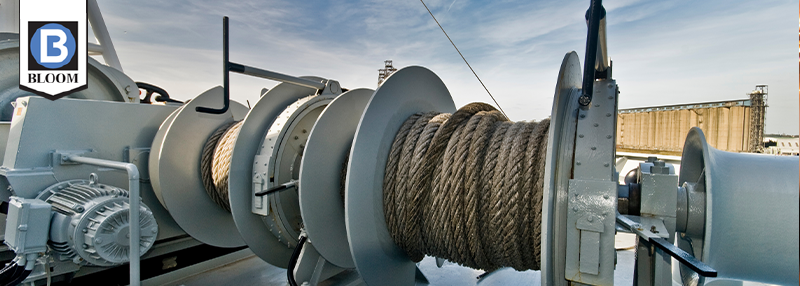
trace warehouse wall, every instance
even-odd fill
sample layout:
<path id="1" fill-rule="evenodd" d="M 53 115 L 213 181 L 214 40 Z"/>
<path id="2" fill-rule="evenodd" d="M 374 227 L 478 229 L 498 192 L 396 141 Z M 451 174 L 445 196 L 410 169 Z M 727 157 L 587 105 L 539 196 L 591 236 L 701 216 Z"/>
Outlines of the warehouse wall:
<path id="1" fill-rule="evenodd" d="M 740 106 L 662 110 L 639 112 L 619 113 L 617 123 L 617 151 L 647 153 L 653 153 L 677 155 L 681 153 L 686 136 L 692 127 L 701 127 L 710 145 L 721 150 L 736 152 L 746 152 L 749 136 L 750 106 Z"/>

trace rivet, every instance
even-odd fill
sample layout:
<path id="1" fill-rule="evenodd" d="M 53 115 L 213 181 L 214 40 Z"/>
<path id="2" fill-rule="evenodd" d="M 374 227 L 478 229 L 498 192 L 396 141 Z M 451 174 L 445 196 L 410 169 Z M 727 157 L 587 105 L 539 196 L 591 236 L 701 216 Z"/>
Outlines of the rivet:
<path id="1" fill-rule="evenodd" d="M 81 231 L 84 233 L 88 233 L 88 229 L 86 228 L 85 228 Z"/>
<path id="2" fill-rule="evenodd" d="M 606 86 L 609 88 L 613 88 L 613 84 L 610 83 Z"/>
<path id="3" fill-rule="evenodd" d="M 592 126 L 597 127 L 600 125 L 598 123 L 593 123 L 595 124 Z"/>
<path id="4" fill-rule="evenodd" d="M 611 113 L 607 113 L 606 115 L 607 117 L 611 117 L 613 115 Z"/>
<path id="5" fill-rule="evenodd" d="M 596 107 L 597 107 L 601 106 L 598 104 L 593 105 Z"/>
<path id="6" fill-rule="evenodd" d="M 609 195 L 605 194 L 604 196 L 603 194 L 604 199 L 609 199 Z"/>
<path id="7" fill-rule="evenodd" d="M 609 163 L 605 163 L 604 165 L 605 167 L 609 167 Z"/>
<path id="8" fill-rule="evenodd" d="M 578 211 L 578 207 L 573 207 L 573 211 L 577 211 L 576 212 Z"/>
<path id="9" fill-rule="evenodd" d="M 580 137 L 578 138 L 582 138 L 585 136 L 582 134 L 577 135 Z"/>
<path id="10" fill-rule="evenodd" d="M 576 165 L 581 165 L 581 162 L 577 161 L 579 162 L 576 162 Z"/>
<path id="11" fill-rule="evenodd" d="M 596 150 L 596 147 L 591 147 L 591 150 Z"/>
<path id="12" fill-rule="evenodd" d="M 613 99 L 613 96 L 609 96 L 608 99 L 611 100 Z"/>
<path id="13" fill-rule="evenodd" d="M 591 216 L 590 216 L 586 219 L 590 222 L 594 221 L 593 220 L 593 217 Z"/>
<path id="14" fill-rule="evenodd" d="M 613 137 L 611 135 L 607 135 L 606 137 L 607 139 L 611 139 Z"/>
<path id="15" fill-rule="evenodd" d="M 585 114 L 581 114 L 580 117 L 580 118 L 584 118 L 587 116 Z"/>
<path id="16" fill-rule="evenodd" d="M 299 139 L 299 136 L 295 136 L 294 139 L 297 140 Z"/>

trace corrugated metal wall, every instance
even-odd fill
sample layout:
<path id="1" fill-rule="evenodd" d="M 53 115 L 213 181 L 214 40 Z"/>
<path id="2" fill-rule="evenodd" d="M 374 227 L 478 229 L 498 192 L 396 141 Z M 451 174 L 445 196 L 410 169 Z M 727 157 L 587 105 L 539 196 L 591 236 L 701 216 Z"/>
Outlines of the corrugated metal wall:
<path id="1" fill-rule="evenodd" d="M 656 153 L 677 155 L 681 153 L 686 136 L 692 127 L 699 127 L 703 130 L 709 144 L 720 150 L 736 152 L 747 152 L 749 136 L 750 108 L 749 100 L 732 101 L 674 106 L 652 107 L 620 110 L 617 122 L 617 151 L 648 153 Z"/>

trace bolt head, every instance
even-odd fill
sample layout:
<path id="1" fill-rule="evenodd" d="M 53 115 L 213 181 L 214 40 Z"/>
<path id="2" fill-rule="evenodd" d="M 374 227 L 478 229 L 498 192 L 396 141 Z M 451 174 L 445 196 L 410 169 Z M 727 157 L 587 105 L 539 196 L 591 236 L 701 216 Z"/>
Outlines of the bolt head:
<path id="1" fill-rule="evenodd" d="M 578 136 L 579 138 L 583 138 L 585 136 L 583 134 L 579 134 Z"/>
<path id="2" fill-rule="evenodd" d="M 609 199 L 609 195 L 606 194 L 604 195 L 603 196 L 604 199 Z"/>
<path id="3" fill-rule="evenodd" d="M 600 125 L 598 123 L 594 123 L 593 125 L 594 127 L 598 127 Z"/>
<path id="4" fill-rule="evenodd" d="M 593 218 L 594 217 L 590 216 L 586 219 L 590 222 L 593 222 Z"/>

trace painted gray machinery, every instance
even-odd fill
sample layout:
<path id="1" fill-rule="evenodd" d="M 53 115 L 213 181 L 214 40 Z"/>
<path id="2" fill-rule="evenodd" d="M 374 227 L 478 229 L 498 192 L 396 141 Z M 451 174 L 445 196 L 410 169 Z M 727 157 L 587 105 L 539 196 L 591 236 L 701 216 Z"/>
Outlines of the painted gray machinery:
<path id="1" fill-rule="evenodd" d="M 36 97 L 17 98 L 1 173 L 11 196 L 7 225 L 15 225 L 6 241 L 20 254 L 17 264 L 31 265 L 48 247 L 59 260 L 57 271 L 76 271 L 81 264 L 114 265 L 128 261 L 117 250 L 126 249 L 127 234 L 139 239 L 140 253 L 158 251 L 160 241 L 186 233 L 199 242 L 222 247 L 248 246 L 259 258 L 275 266 L 287 267 L 290 283 L 357 285 L 409 285 L 425 277 L 390 237 L 384 218 L 382 188 L 387 157 L 395 134 L 408 115 L 426 111 L 453 112 L 456 108 L 445 84 L 429 69 L 411 66 L 395 72 L 377 89 L 342 89 L 335 80 L 313 77 L 294 77 L 228 61 L 227 20 L 223 24 L 224 85 L 204 92 L 182 107 L 64 99 L 54 102 Z M 670 285 L 675 274 L 684 285 L 722 284 L 739 281 L 792 284 L 797 276 L 798 159 L 728 153 L 708 147 L 699 129 L 689 133 L 679 176 L 670 165 L 656 159 L 644 163 L 625 185 L 620 185 L 614 165 L 617 102 L 619 94 L 606 49 L 605 12 L 597 0 L 587 14 L 589 26 L 586 63 L 583 69 L 575 52 L 566 54 L 557 79 L 547 145 L 541 249 L 541 285 L 613 285 L 616 260 L 613 235 L 620 230 L 638 235 L 638 255 L 635 267 L 637 285 Z M 231 150 L 227 185 L 230 213 L 209 197 L 201 179 L 202 148 L 214 130 L 234 121 L 243 121 Z M 233 72 L 281 81 L 250 109 L 229 99 L 228 74 Z M 140 222 L 139 227 L 126 228 L 125 219 Z M 787 180 L 763 182 L 763 177 L 781 177 Z M 767 235 L 780 228 L 787 236 Z M 36 217 L 48 223 L 25 223 Z M 127 169 L 127 174 L 110 169 Z"/>
<path id="2" fill-rule="evenodd" d="M 140 260 L 162 256 L 203 244 L 185 233 L 161 205 L 152 190 L 147 162 L 153 140 L 160 125 L 177 107 L 164 91 L 150 85 L 136 83 L 123 73 L 96 2 L 88 1 L 90 22 L 100 45 L 90 44 L 90 53 L 102 55 L 109 67 L 89 57 L 89 88 L 56 101 L 51 101 L 18 89 L 19 35 L 14 33 L 0 33 L 0 153 L 3 159 L 0 169 L 0 197 L 3 201 L 2 232 L 5 245 L 1 252 L 4 261 L 11 260 L 2 271 L 2 284 L 13 284 L 55 278 L 70 279 L 87 275 L 124 264 L 130 264 L 130 285 L 138 285 Z M 157 100 L 168 104 L 140 104 L 139 88 L 147 90 L 147 103 L 154 90 L 161 95 Z M 4 1 L 3 12 L 8 13 L 9 7 L 15 7 L 16 1 Z"/>

